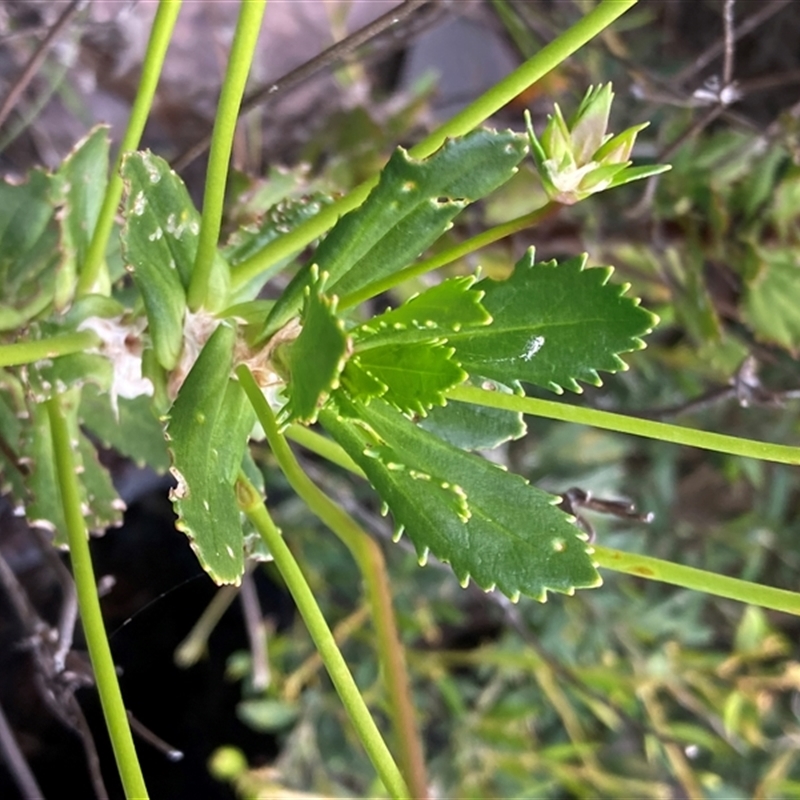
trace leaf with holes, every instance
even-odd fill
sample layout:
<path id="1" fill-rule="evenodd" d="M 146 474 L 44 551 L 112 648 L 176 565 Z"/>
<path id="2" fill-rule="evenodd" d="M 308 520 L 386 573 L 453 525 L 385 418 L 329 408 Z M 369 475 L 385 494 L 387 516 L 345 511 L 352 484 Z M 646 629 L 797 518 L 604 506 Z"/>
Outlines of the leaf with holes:
<path id="1" fill-rule="evenodd" d="M 171 495 L 178 518 L 177 527 L 187 534 L 202 566 L 217 583 L 238 583 L 244 570 L 242 518 L 235 498 L 234 484 L 245 453 L 248 437 L 254 423 L 254 413 L 239 383 L 231 378 L 236 331 L 223 323 L 212 334 L 183 384 L 170 412 L 167 433 L 173 465 L 171 469 L 178 483 Z"/>
<path id="2" fill-rule="evenodd" d="M 601 580 L 592 562 L 584 534 L 572 524 L 569 517 L 553 505 L 557 499 L 477 455 L 461 451 L 420 428 L 378 398 L 366 406 L 337 394 L 334 399 L 341 409 L 327 408 L 319 416 L 324 427 L 360 466 L 392 513 L 397 527 L 405 530 L 423 560 L 428 552 L 449 563 L 463 584 L 471 578 L 484 589 L 495 587 L 513 599 L 522 594 L 544 601 L 547 591 L 571 593 L 577 588 L 597 587 Z"/>
<path id="3" fill-rule="evenodd" d="M 627 287 L 609 283 L 612 267 L 586 268 L 586 256 L 573 258 L 559 264 L 555 262 L 535 263 L 532 247 L 517 264 L 508 280 L 484 279 L 475 288 L 485 291 L 482 303 L 493 319 L 492 324 L 481 328 L 468 328 L 450 335 L 447 340 L 456 348 L 455 359 L 472 375 L 482 376 L 508 384 L 521 380 L 561 393 L 565 387 L 578 393 L 582 391 L 578 381 L 601 386 L 598 371 L 614 372 L 628 368 L 618 355 L 645 347 L 640 337 L 650 333 L 658 318 L 638 305 L 639 301 L 624 296 Z"/>

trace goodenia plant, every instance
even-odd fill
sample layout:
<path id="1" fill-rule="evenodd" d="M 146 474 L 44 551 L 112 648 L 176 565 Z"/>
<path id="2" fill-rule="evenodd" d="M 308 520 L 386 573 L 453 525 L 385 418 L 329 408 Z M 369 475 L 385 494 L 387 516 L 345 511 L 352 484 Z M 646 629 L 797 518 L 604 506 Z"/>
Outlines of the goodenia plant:
<path id="1" fill-rule="evenodd" d="M 120 523 L 123 506 L 96 454 L 95 441 L 175 477 L 174 510 L 203 568 L 217 583 L 238 583 L 248 558 L 275 558 L 382 782 L 393 797 L 426 795 L 424 772 L 381 549 L 303 473 L 286 441 L 286 435 L 368 480 L 394 521 L 395 535 L 410 538 L 422 564 L 429 554 L 451 566 L 458 579 L 519 599 L 600 586 L 599 567 L 615 569 L 799 614 L 800 595 L 594 545 L 552 496 L 478 453 L 525 435 L 526 412 L 730 452 L 796 463 L 799 450 L 656 423 L 525 396 L 525 386 L 572 393 L 626 367 L 623 356 L 640 348 L 658 320 L 612 279 L 612 267 L 591 265 L 588 256 L 541 262 L 532 247 L 502 278 L 468 274 L 444 279 L 377 316 L 365 316 L 358 303 L 537 219 L 534 214 L 419 262 L 463 210 L 509 181 L 524 159 L 533 158 L 551 202 L 569 204 L 611 187 L 664 170 L 662 166 L 631 167 L 629 159 L 640 125 L 614 137 L 606 133 L 612 95 L 610 85 L 590 90 L 568 124 L 557 107 L 543 135 L 479 128 L 485 118 L 618 17 L 635 0 L 605 1 L 562 37 L 410 152 L 398 147 L 377 179 L 337 200 L 289 186 L 259 225 L 242 228 L 217 247 L 232 132 L 265 3 L 243 2 L 213 141 L 203 215 L 196 210 L 180 177 L 157 154 L 135 151 L 136 115 L 117 163 L 109 174 L 109 141 L 105 128 L 94 129 L 54 173 L 36 170 L 23 185 L 0 184 L 0 323 L 6 342 L 0 349 L 0 461 L 5 491 L 13 494 L 31 523 L 52 529 L 57 544 L 69 546 L 101 697 L 128 797 L 146 796 L 100 618 L 85 535 Z M 363 574 L 392 709 L 399 768 L 364 704 L 297 564 L 269 516 L 262 475 L 247 446 L 264 435 L 295 491 L 349 548 Z M 179 3 L 161 2 L 138 110 L 147 101 Z M 321 241 L 276 302 L 259 299 L 264 284 L 317 236 Z M 121 227 L 112 221 L 121 195 Z"/>

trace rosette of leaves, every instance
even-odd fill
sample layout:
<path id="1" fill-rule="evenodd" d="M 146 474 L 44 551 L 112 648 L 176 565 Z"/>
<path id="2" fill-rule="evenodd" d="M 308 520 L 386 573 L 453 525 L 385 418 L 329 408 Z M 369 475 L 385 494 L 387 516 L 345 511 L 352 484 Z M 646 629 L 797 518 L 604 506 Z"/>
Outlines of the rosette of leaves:
<path id="1" fill-rule="evenodd" d="M 166 429 L 177 488 L 173 496 L 180 521 L 206 570 L 219 582 L 237 581 L 243 568 L 241 519 L 235 499 L 236 474 L 250 460 L 246 446 L 254 416 L 231 372 L 238 363 L 256 364 L 284 382 L 279 423 L 321 424 L 361 468 L 393 516 L 397 534 L 406 533 L 423 561 L 429 553 L 451 565 L 460 580 L 497 588 L 513 598 L 524 594 L 543 600 L 548 590 L 568 592 L 600 583 L 585 536 L 555 504 L 557 499 L 471 451 L 524 434 L 521 417 L 448 402 L 448 392 L 466 381 L 498 391 L 520 391 L 525 382 L 557 391 L 580 391 L 581 383 L 600 384 L 599 373 L 626 368 L 619 355 L 638 348 L 655 319 L 609 279 L 611 267 L 587 268 L 586 257 L 538 264 L 531 249 L 503 281 L 467 275 L 447 279 L 377 317 L 361 322 L 339 309 L 337 298 L 365 290 L 408 266 L 450 226 L 458 213 L 508 180 L 527 151 L 526 136 L 512 132 L 479 131 L 445 144 L 437 153 L 420 162 L 398 148 L 363 206 L 343 216 L 264 318 L 264 302 L 237 303 L 233 316 L 218 311 L 214 328 L 176 396 Z M 194 251 L 194 210 L 177 178 L 153 155 L 128 156 L 123 173 L 129 188 L 123 242 L 141 288 L 159 368 L 170 375 L 186 346 L 186 293 Z M 221 257 L 217 310 L 238 299 L 225 290 L 227 264 Z"/>

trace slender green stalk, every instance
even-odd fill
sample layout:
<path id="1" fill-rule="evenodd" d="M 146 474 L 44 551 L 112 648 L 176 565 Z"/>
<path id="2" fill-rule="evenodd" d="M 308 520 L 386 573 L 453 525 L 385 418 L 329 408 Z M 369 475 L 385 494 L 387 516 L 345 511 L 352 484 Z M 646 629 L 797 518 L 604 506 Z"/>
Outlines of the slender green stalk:
<path id="1" fill-rule="evenodd" d="M 228 585 L 220 587 L 209 604 L 194 624 L 189 632 L 174 651 L 174 663 L 183 670 L 193 666 L 208 652 L 208 640 L 225 613 L 236 599 L 239 593 L 239 587 Z"/>
<path id="2" fill-rule="evenodd" d="M 109 180 L 85 262 L 80 269 L 77 290 L 78 297 L 97 291 L 104 282 L 100 276 L 106 272 L 105 254 L 123 189 L 123 184 L 119 169 L 124 155 L 138 147 L 143 132 L 149 115 L 164 60 L 181 5 L 182 0 L 161 0 L 155 17 L 142 67 L 142 73 L 126 130 L 121 141 L 118 156 Z"/>
<path id="3" fill-rule="evenodd" d="M 283 472 L 293 489 L 305 502 L 314 514 L 332 530 L 347 547 L 357 564 L 365 582 L 377 639 L 377 648 L 387 687 L 387 691 L 398 745 L 405 774 L 414 798 L 427 798 L 427 784 L 422 748 L 415 720 L 403 650 L 394 613 L 386 564 L 379 546 L 348 513 L 321 491 L 303 470 L 279 430 L 273 413 L 247 367 L 243 365 L 237 368 L 236 374 L 253 407 L 264 430 L 269 444 Z"/>
<path id="4" fill-rule="evenodd" d="M 789 446 L 742 438 L 711 432 L 558 402 L 488 391 L 462 385 L 448 392 L 448 399 L 585 425 L 599 428 L 728 454 L 793 465 L 800 464 L 800 447 Z"/>
<path id="5" fill-rule="evenodd" d="M 238 20 L 215 118 L 206 177 L 198 246 L 188 294 L 188 303 L 191 310 L 195 312 L 207 304 L 211 271 L 217 251 L 231 151 L 240 107 L 257 42 L 266 5 L 266 0 L 242 0 Z"/>
<path id="6" fill-rule="evenodd" d="M 409 152 L 416 158 L 423 158 L 436 151 L 446 138 L 461 136 L 471 131 L 565 60 L 602 31 L 635 4 L 638 0 L 604 0 L 595 9 L 457 115 L 433 132 Z M 234 288 L 238 288 L 280 260 L 289 257 L 329 230 L 343 214 L 361 205 L 377 181 L 376 177 L 360 185 L 338 201 L 325 207 L 318 215 L 281 237 L 235 267 L 232 274 Z"/>
<path id="7" fill-rule="evenodd" d="M 435 255 L 401 270 L 342 298 L 337 306 L 341 310 L 357 305 L 394 287 L 411 278 L 415 278 L 453 262 L 475 251 L 531 226 L 554 213 L 561 207 L 558 203 L 551 202 L 538 209 L 510 221 L 494 227 Z"/>
<path id="8" fill-rule="evenodd" d="M 241 472 L 236 487 L 240 507 L 264 540 L 296 604 L 343 704 L 379 776 L 393 798 L 407 798 L 411 796 L 401 773 L 394 761 L 364 701 L 307 582 L 301 570 L 270 516 L 255 488 Z"/>
<path id="9" fill-rule="evenodd" d="M 148 795 L 134 745 L 103 621 L 89 549 L 87 529 L 82 513 L 79 486 L 67 422 L 57 396 L 46 401 L 51 431 L 55 465 L 67 529 L 67 537 L 81 620 L 106 723 L 126 797 L 130 800 L 146 800 Z"/>
<path id="10" fill-rule="evenodd" d="M 33 363 L 40 360 L 82 352 L 98 345 L 100 341 L 96 333 L 88 330 L 72 333 L 59 335 L 41 340 L 26 341 L 5 345 L 0 345 L 0 368 Z"/>
<path id="11" fill-rule="evenodd" d="M 599 567 L 629 574 L 735 600 L 741 602 L 800 616 L 800 593 L 770 587 L 696 568 L 665 561 L 648 556 L 619 551 L 594 544 L 592 557 Z"/>
<path id="12" fill-rule="evenodd" d="M 302 425 L 293 424 L 285 431 L 286 436 L 302 446 L 331 462 L 361 477 L 365 477 L 363 471 L 337 443 L 317 433 Z"/>

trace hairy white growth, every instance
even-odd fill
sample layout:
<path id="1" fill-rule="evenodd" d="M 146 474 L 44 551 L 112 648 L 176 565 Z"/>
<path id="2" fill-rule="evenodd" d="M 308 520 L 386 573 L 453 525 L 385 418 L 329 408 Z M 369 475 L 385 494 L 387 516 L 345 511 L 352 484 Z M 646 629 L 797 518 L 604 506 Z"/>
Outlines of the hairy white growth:
<path id="1" fill-rule="evenodd" d="M 98 353 L 108 358 L 112 365 L 113 375 L 110 393 L 112 407 L 118 418 L 118 397 L 132 399 L 141 395 L 152 396 L 154 389 L 152 382 L 142 375 L 142 341 L 141 336 L 147 324 L 146 317 L 139 318 L 129 323 L 123 323 L 123 318 L 119 316 L 111 318 L 89 317 L 79 324 L 78 330 L 90 330 L 96 333 L 101 340 L 100 345 L 88 352 Z"/>

